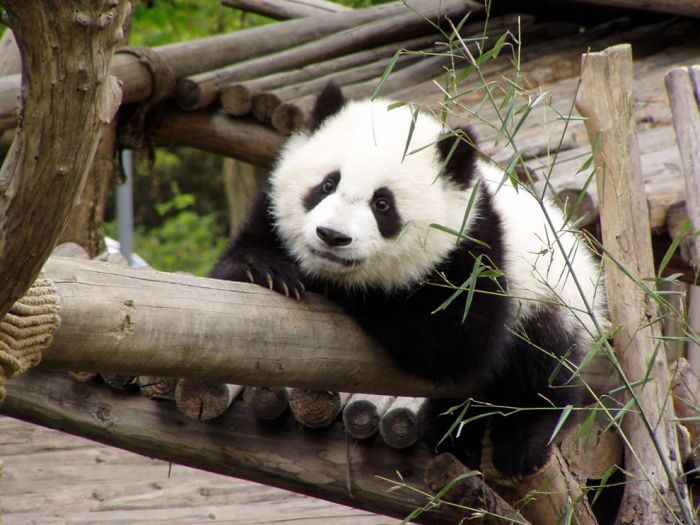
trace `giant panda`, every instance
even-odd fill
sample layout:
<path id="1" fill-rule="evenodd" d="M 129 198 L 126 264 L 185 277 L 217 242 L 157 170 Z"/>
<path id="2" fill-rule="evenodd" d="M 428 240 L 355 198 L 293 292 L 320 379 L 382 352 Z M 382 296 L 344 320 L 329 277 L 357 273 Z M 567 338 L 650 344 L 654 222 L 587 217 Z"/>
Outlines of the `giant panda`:
<path id="1" fill-rule="evenodd" d="M 213 278 L 253 282 L 300 299 L 305 290 L 324 292 L 342 306 L 407 371 L 436 383 L 453 382 L 483 399 L 488 406 L 534 408 L 539 410 L 493 409 L 508 415 L 480 418 L 476 412 L 474 427 L 463 429 L 463 444 L 455 437 L 434 440 L 462 450 L 464 460 L 503 479 L 520 478 L 540 470 L 551 453 L 549 443 L 564 407 L 577 403 L 577 393 L 571 370 L 592 344 L 595 328 L 589 312 L 605 315 L 599 267 L 578 234 L 569 230 L 558 208 L 513 185 L 499 168 L 480 158 L 471 129 L 446 131 L 434 116 L 395 106 L 385 99 L 346 101 L 336 84 L 329 84 L 317 98 L 309 131 L 289 137 L 245 228 L 210 272 Z M 454 401 L 436 401 L 435 417 Z M 453 423 L 447 420 L 436 429 L 447 430 Z"/>

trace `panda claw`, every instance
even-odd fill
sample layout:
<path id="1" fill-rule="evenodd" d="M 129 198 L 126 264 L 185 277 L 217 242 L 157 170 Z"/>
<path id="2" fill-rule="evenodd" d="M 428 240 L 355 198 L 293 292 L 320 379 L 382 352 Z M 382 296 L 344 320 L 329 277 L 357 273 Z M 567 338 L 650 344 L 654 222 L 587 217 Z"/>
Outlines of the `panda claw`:
<path id="1" fill-rule="evenodd" d="M 282 282 L 281 284 L 283 289 L 283 291 L 286 297 L 289 298 L 290 296 L 289 289 L 286 283 Z"/>
<path id="2" fill-rule="evenodd" d="M 302 281 L 298 281 L 298 285 L 301 290 L 302 293 L 306 293 L 306 289 L 304 283 Z"/>
<path id="3" fill-rule="evenodd" d="M 246 270 L 246 277 L 250 282 L 254 284 L 255 282 L 254 277 L 251 271 L 250 270 Z"/>
<path id="4" fill-rule="evenodd" d="M 274 285 L 272 277 L 270 273 L 267 273 L 266 276 L 267 284 L 270 290 L 273 290 L 273 287 Z"/>
<path id="5" fill-rule="evenodd" d="M 297 301 L 300 302 L 301 302 L 301 295 L 298 289 L 295 288 L 294 291 L 294 295 Z"/>

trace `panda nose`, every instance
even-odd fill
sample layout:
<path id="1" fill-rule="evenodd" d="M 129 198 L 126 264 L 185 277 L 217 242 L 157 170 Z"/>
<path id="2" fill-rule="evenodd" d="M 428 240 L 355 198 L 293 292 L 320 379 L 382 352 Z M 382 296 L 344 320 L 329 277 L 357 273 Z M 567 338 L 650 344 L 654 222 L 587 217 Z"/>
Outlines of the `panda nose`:
<path id="1" fill-rule="evenodd" d="M 318 236 L 323 242 L 332 247 L 337 246 L 344 246 L 350 244 L 352 240 L 352 238 L 336 230 L 330 228 L 322 227 L 317 227 L 316 231 Z"/>

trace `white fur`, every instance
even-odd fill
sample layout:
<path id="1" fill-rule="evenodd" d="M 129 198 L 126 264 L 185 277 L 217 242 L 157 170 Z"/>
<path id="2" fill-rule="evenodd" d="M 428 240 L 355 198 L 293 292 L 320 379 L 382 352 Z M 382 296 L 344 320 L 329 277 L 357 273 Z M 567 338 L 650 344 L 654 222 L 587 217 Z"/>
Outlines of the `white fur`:
<path id="1" fill-rule="evenodd" d="M 288 142 L 271 177 L 274 216 L 281 237 L 304 271 L 313 275 L 322 275 L 348 287 L 378 286 L 391 290 L 412 285 L 422 279 L 445 258 L 455 245 L 456 236 L 431 228 L 433 222 L 459 231 L 464 219 L 464 213 L 471 192 L 459 189 L 445 177 L 437 177 L 441 162 L 435 146 L 441 132 L 440 124 L 429 116 L 419 114 L 407 153 L 404 157 L 412 115 L 407 107 L 388 110 L 388 100 L 349 102 L 338 114 L 329 118 L 318 132 L 309 137 L 298 135 Z M 396 238 L 387 240 L 380 235 L 369 205 L 375 189 L 386 186 L 393 192 L 400 215 L 407 223 Z M 351 245 L 333 248 L 333 255 L 359 261 L 351 268 L 314 255 L 310 249 L 329 251 L 316 236 L 318 226 L 332 228 L 353 237 Z M 340 171 L 341 179 L 336 192 L 326 198 L 308 214 L 304 209 L 302 201 L 306 192 L 334 170 Z"/>
<path id="2" fill-rule="evenodd" d="M 455 248 L 456 236 L 431 227 L 435 223 L 459 232 L 472 191 L 460 189 L 446 177 L 437 177 L 442 163 L 435 145 L 443 131 L 439 123 L 431 116 L 419 113 L 405 159 L 404 154 L 413 112 L 407 107 L 388 110 L 388 100 L 350 102 L 337 114 L 329 118 L 314 135 L 295 135 L 287 144 L 271 177 L 273 213 L 280 236 L 303 270 L 312 275 L 319 275 L 348 287 L 380 286 L 389 291 L 415 284 L 428 275 Z M 567 231 L 562 214 L 553 204 L 540 202 L 523 188 L 517 189 L 508 181 L 503 182 L 503 172 L 491 164 L 478 162 L 477 175 L 494 196 L 494 206 L 502 221 L 506 246 L 503 272 L 508 280 L 509 292 L 520 303 L 519 314 L 524 321 L 545 305 L 559 304 L 563 322 L 573 328 L 583 326 L 592 332 L 590 318 L 584 314 L 586 302 L 600 314 L 603 300 L 598 267 L 577 234 Z M 393 239 L 382 238 L 369 205 L 375 190 L 384 186 L 393 191 L 399 213 L 406 223 L 403 232 Z M 328 196 L 308 213 L 303 206 L 303 199 L 309 189 L 320 183 L 326 175 L 337 170 L 342 174 L 336 192 Z M 330 249 L 316 236 L 318 226 L 335 229 L 353 238 L 351 244 Z M 334 256 L 357 262 L 350 266 L 319 257 L 312 250 L 331 251 Z M 464 230 L 478 239 L 480 233 L 469 231 L 478 209 L 472 209 Z M 582 289 L 575 285 L 566 261 L 568 257 Z M 547 222 L 543 207 L 552 222 L 553 229 Z"/>

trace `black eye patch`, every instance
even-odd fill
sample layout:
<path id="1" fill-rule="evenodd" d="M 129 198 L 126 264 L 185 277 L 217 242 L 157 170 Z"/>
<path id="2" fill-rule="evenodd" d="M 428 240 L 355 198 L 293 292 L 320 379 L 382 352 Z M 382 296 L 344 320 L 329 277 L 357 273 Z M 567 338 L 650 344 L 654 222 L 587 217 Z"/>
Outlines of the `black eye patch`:
<path id="1" fill-rule="evenodd" d="M 327 196 L 335 192 L 342 176 L 339 171 L 334 171 L 325 176 L 323 180 L 318 184 L 310 189 L 308 191 L 303 200 L 303 205 L 306 211 L 310 211 L 314 208 Z"/>
<path id="2" fill-rule="evenodd" d="M 383 187 L 376 190 L 371 200 L 370 205 L 380 233 L 384 238 L 393 238 L 399 234 L 403 225 L 403 221 L 399 214 L 393 193 L 387 187 Z"/>

